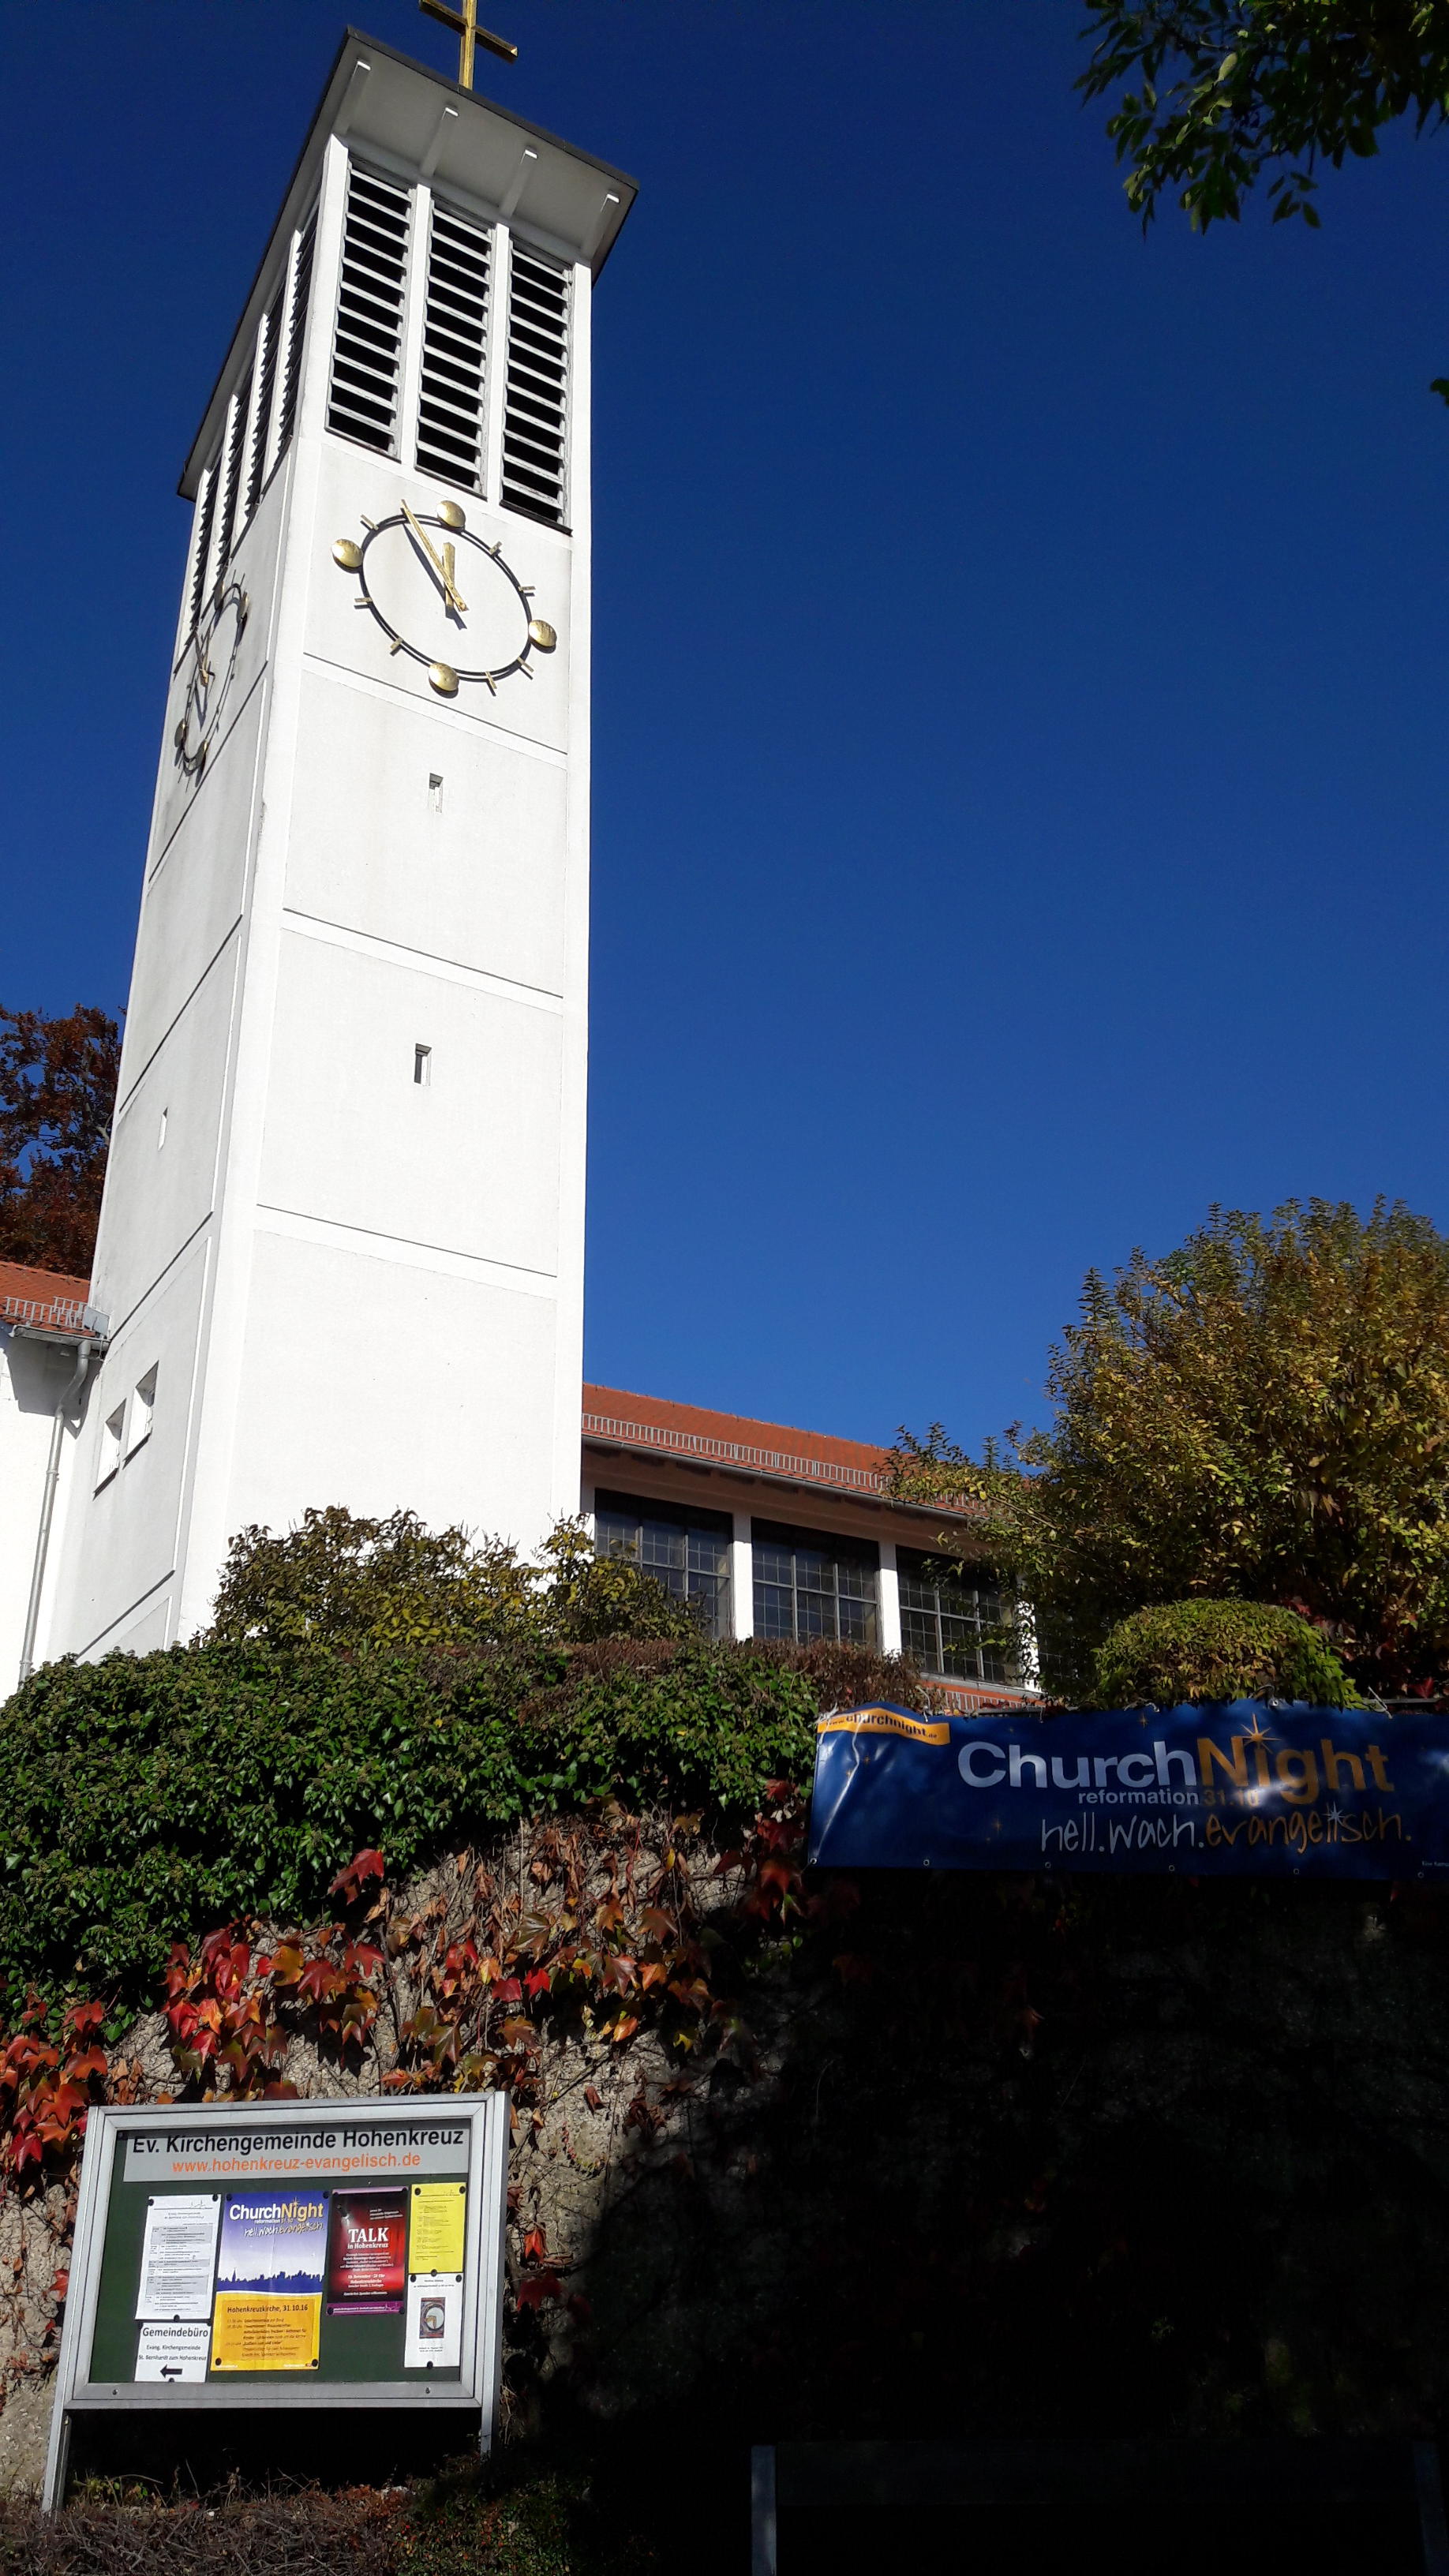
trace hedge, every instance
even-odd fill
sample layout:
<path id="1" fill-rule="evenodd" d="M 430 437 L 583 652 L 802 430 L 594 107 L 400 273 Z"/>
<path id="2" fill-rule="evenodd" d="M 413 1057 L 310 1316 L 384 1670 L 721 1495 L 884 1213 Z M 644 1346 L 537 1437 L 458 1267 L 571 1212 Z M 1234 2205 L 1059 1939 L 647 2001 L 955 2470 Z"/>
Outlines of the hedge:
<path id="1" fill-rule="evenodd" d="M 846 1650 L 780 1650 L 689 1641 L 589 1645 L 522 1662 L 499 1649 L 426 1660 L 214 1643 L 44 1667 L 0 1709 L 0 1767 L 7 1787 L 0 1831 L 0 1993 L 13 2004 L 30 1981 L 139 1995 L 150 1987 L 173 1941 L 246 1916 L 291 1923 L 320 1907 L 332 1878 L 361 1847 L 380 1846 L 395 1877 L 526 1813 L 567 1809 L 611 1796 L 636 1806 L 659 1800 L 748 1818 L 771 1777 L 809 1778 L 815 1716 L 823 1698 L 900 1697 L 918 1686 L 910 1667 Z"/>

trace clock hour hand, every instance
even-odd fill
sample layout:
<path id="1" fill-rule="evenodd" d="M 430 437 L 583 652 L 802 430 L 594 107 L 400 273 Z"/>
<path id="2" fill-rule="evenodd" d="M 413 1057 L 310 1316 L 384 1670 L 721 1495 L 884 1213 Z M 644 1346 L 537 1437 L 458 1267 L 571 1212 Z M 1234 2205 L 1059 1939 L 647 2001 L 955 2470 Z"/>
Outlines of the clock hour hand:
<path id="1" fill-rule="evenodd" d="M 400 506 L 409 526 L 422 548 L 438 578 L 449 605 L 461 616 L 466 611 L 466 604 L 458 594 L 452 578 L 452 565 L 454 550 L 450 545 L 447 551 L 448 561 L 440 558 L 404 498 Z"/>

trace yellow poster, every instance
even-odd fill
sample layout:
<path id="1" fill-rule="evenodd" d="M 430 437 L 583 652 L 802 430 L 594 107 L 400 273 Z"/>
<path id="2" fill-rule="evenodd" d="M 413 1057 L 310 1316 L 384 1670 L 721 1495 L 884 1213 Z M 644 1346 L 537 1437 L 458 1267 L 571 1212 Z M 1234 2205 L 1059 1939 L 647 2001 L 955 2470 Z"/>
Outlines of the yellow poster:
<path id="1" fill-rule="evenodd" d="M 211 2356 L 211 2370 L 282 2370 L 316 2368 L 319 2357 L 321 2296 L 248 2295 L 219 2292 L 214 2305 Z"/>
<path id="2" fill-rule="evenodd" d="M 411 2274 L 432 2273 L 462 2274 L 464 2266 L 466 2185 L 452 2182 L 416 2184 L 411 2187 L 408 2268 Z"/>

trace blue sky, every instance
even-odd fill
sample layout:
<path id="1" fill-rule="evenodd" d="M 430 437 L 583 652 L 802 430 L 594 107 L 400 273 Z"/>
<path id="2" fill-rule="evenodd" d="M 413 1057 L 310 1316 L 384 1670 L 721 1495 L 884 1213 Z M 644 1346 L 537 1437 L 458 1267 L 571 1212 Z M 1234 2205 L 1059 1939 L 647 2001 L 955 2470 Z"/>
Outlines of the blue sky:
<path id="1" fill-rule="evenodd" d="M 1425 389 L 1449 364 L 1449 143 L 1395 138 L 1380 162 L 1324 180 L 1320 234 L 1250 220 L 1198 241 L 1169 216 L 1142 242 L 1095 110 L 1079 106 L 1076 1 L 493 0 L 524 58 L 479 75 L 490 94 L 633 172 L 643 190 L 597 299 L 595 889 L 587 1368 L 605 1381 L 869 1438 L 942 1415 L 967 1440 L 1040 1409 L 1044 1356 L 1089 1267 L 1176 1242 L 1211 1205 L 1388 1193 L 1449 1225 L 1444 1025 L 1449 414 Z M 5 885 L 0 1000 L 51 1008 L 124 999 L 187 517 L 174 482 L 344 23 L 318 0 L 6 0 L 0 67 L 19 132 L 7 221 L 8 395 L 0 414 Z M 446 69 L 450 40 L 404 0 L 357 0 L 365 28 Z"/>

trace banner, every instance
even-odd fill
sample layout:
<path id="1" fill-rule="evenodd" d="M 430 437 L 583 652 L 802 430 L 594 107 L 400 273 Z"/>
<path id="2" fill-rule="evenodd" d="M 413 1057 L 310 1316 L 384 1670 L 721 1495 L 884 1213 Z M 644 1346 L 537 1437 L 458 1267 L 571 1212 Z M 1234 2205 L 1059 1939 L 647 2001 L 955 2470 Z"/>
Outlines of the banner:
<path id="1" fill-rule="evenodd" d="M 880 1706 L 835 1713 L 818 1721 L 809 1859 L 826 1866 L 1253 1875 L 1287 1878 L 1430 1878 L 1449 1869 L 1449 1720 L 1246 1701 L 1039 1717 L 1024 1708 L 966 1720 Z"/>

